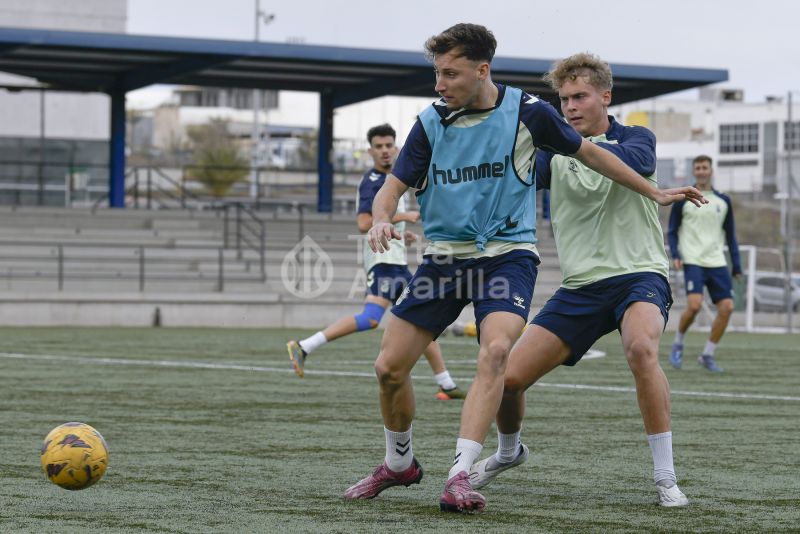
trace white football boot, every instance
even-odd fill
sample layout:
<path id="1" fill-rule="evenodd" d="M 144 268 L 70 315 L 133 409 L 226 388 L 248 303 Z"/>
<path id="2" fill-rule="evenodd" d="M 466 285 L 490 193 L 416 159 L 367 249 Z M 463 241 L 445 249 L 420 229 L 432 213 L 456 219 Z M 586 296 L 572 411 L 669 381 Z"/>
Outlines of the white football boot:
<path id="1" fill-rule="evenodd" d="M 657 494 L 658 492 L 659 505 L 665 507 L 677 507 L 689 505 L 689 500 L 681 490 L 680 490 L 675 482 L 665 480 L 656 484 Z M 672 484 L 668 488 L 666 484 Z"/>
<path id="2" fill-rule="evenodd" d="M 512 461 L 508 463 L 501 463 L 496 460 L 495 453 L 485 459 L 472 465 L 469 472 L 469 478 L 473 489 L 478 489 L 483 487 L 490 483 L 497 475 L 506 470 L 520 465 L 526 461 L 529 455 L 529 448 L 525 445 L 520 443 L 520 449 L 516 458 Z"/>

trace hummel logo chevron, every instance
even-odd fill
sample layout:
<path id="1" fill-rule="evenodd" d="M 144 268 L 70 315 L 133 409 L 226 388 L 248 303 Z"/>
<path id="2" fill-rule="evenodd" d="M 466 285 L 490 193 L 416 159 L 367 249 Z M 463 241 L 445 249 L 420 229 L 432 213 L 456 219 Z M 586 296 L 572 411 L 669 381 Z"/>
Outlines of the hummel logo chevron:
<path id="1" fill-rule="evenodd" d="M 462 453 L 460 452 L 456 454 L 454 460 L 453 465 L 455 465 L 458 461 Z"/>
<path id="2" fill-rule="evenodd" d="M 401 456 L 405 456 L 408 452 L 410 448 L 410 441 L 412 440 L 408 439 L 405 443 L 400 442 L 396 442 L 396 447 L 395 452 Z"/>

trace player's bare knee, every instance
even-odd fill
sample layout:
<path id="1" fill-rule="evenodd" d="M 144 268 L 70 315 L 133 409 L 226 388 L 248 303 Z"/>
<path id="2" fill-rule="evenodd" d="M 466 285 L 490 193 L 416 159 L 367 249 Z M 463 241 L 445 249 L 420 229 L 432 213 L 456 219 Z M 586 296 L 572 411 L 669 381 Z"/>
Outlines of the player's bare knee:
<path id="1" fill-rule="evenodd" d="M 646 370 L 658 365 L 658 351 L 650 340 L 644 339 L 642 340 L 635 340 L 627 347 L 626 356 L 630 369 L 635 373 Z"/>
<path id="2" fill-rule="evenodd" d="M 686 311 L 692 314 L 692 316 L 696 315 L 700 310 L 702 305 L 702 301 L 698 301 L 696 302 L 692 300 L 688 301 L 687 300 L 687 304 Z"/>
<path id="3" fill-rule="evenodd" d="M 504 399 L 515 399 L 524 393 L 529 385 L 519 377 L 506 375 L 504 381 L 504 386 L 503 395 Z"/>
<path id="4" fill-rule="evenodd" d="M 511 347 L 511 342 L 504 340 L 496 340 L 489 342 L 485 348 L 481 352 L 481 357 L 478 365 L 483 367 L 487 370 L 495 374 L 504 372 L 506 364 Z"/>
<path id="5" fill-rule="evenodd" d="M 733 301 L 730 299 L 725 299 L 718 302 L 717 307 L 718 314 L 723 317 L 728 317 L 732 314 L 734 307 Z"/>
<path id="6" fill-rule="evenodd" d="M 386 358 L 379 356 L 374 365 L 376 375 L 381 386 L 390 388 L 399 386 L 407 379 L 408 375 L 407 370 L 389 362 L 390 361 Z"/>

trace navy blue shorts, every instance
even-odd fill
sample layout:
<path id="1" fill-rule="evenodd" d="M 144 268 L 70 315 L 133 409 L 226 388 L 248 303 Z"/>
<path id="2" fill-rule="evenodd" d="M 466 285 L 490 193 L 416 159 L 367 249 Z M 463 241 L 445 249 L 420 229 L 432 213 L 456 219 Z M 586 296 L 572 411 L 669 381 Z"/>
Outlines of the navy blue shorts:
<path id="1" fill-rule="evenodd" d="M 575 365 L 597 340 L 615 329 L 619 329 L 624 314 L 629 305 L 635 302 L 652 302 L 660 308 L 666 326 L 668 313 L 673 301 L 669 284 L 666 278 L 659 274 L 650 272 L 620 275 L 601 280 L 577 289 L 559 288 L 531 322 L 548 330 L 556 335 L 571 348 L 572 354 L 564 365 Z"/>
<path id="2" fill-rule="evenodd" d="M 395 315 L 417 326 L 433 333 L 435 339 L 458 317 L 463 308 L 471 302 L 474 306 L 478 333 L 483 319 L 492 312 L 509 312 L 517 314 L 527 321 L 537 273 L 538 257 L 531 251 L 515 250 L 498 256 L 474 259 L 456 259 L 449 256 L 425 256 L 405 291 L 392 309 Z"/>
<path id="3" fill-rule="evenodd" d="M 367 275 L 367 294 L 384 298 L 393 302 L 399 297 L 413 276 L 406 265 L 378 264 L 371 268 Z"/>
<path id="4" fill-rule="evenodd" d="M 732 282 L 732 278 L 726 266 L 712 268 L 708 268 L 695 265 L 683 264 L 686 294 L 696 293 L 703 294 L 703 286 L 707 287 L 712 301 L 715 303 L 722 299 L 733 298 Z"/>

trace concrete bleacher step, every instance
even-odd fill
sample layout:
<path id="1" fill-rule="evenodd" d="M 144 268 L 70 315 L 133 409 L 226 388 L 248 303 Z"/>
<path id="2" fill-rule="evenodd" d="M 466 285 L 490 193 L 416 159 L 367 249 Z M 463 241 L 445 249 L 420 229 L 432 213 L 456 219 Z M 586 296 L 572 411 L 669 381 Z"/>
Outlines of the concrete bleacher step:
<path id="1" fill-rule="evenodd" d="M 239 253 L 235 249 L 211 248 L 194 248 L 176 249 L 171 247 L 151 246 L 140 247 L 136 246 L 98 247 L 93 245 L 91 248 L 69 244 L 61 246 L 62 254 L 61 259 L 65 261 L 129 261 L 138 260 L 143 255 L 147 262 L 169 261 L 180 262 L 218 261 L 221 250 L 223 261 L 230 262 L 259 260 L 259 255 L 254 251 L 243 251 Z M 0 264 L 7 262 L 36 262 L 46 260 L 59 260 L 59 245 L 36 244 L 26 245 L 0 245 Z M 267 261 L 280 262 L 283 255 Z"/>
<path id="2" fill-rule="evenodd" d="M 14 235 L 3 236 L 0 240 L 0 244 L 15 244 L 19 245 L 28 243 L 32 244 L 56 246 L 60 244 L 72 246 L 93 245 L 103 245 L 114 246 L 126 242 L 111 235 L 106 237 L 97 237 L 89 239 L 78 234 L 70 235 L 51 235 L 43 234 L 37 235 L 18 232 Z M 175 240 L 169 237 L 155 236 L 139 236 L 127 242 L 127 244 L 138 246 L 175 246 Z"/>
<path id="3" fill-rule="evenodd" d="M 154 230 L 197 230 L 201 228 L 201 221 L 197 219 L 165 219 L 151 218 L 149 221 L 149 227 Z"/>
<path id="4" fill-rule="evenodd" d="M 94 280 L 78 280 L 68 279 L 64 281 L 63 286 L 60 292 L 56 281 L 51 279 L 43 280 L 15 280 L 11 283 L 4 279 L 0 278 L 0 291 L 31 295 L 38 294 L 76 294 L 84 298 L 95 294 L 104 298 L 112 298 L 115 293 L 138 293 L 140 289 L 138 279 Z M 212 278 L 207 279 L 186 281 L 182 279 L 168 280 L 146 280 L 144 291 L 153 294 L 210 294 L 219 292 L 218 280 Z M 268 291 L 262 283 L 246 279 L 225 279 L 224 288 L 225 293 L 236 292 L 268 295 Z"/>
<path id="5" fill-rule="evenodd" d="M 161 228 L 155 229 L 128 227 L 118 228 L 113 226 L 100 228 L 90 227 L 70 227 L 62 226 L 45 227 L 40 224 L 36 227 L 25 229 L 26 235 L 39 236 L 51 236 L 55 238 L 78 236 L 84 240 L 101 239 L 120 239 L 126 241 L 138 239 L 148 239 L 152 237 L 181 238 L 187 239 L 194 238 L 205 238 L 212 237 L 217 240 L 222 240 L 224 236 L 222 229 L 178 228 Z M 0 227 L 0 241 L 14 237 L 20 233 L 18 227 Z"/>

